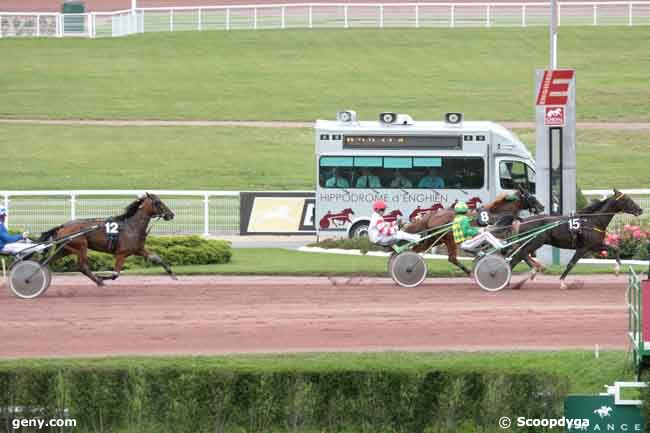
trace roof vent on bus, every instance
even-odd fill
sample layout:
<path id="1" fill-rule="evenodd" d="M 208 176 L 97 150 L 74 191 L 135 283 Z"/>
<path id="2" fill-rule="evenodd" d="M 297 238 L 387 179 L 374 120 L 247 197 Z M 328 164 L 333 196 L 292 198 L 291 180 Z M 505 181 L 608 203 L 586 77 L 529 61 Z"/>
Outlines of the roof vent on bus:
<path id="1" fill-rule="evenodd" d="M 414 125 L 414 120 L 409 115 L 405 114 L 400 114 L 392 112 L 382 112 L 379 116 L 379 120 L 381 124 L 388 125 Z"/>
<path id="2" fill-rule="evenodd" d="M 463 114 L 461 113 L 455 112 L 445 113 L 445 122 L 448 124 L 453 125 L 457 125 L 463 122 Z"/>
<path id="3" fill-rule="evenodd" d="M 349 110 L 346 110 L 342 111 L 338 111 L 336 117 L 337 121 L 345 123 L 356 122 L 357 120 L 357 115 L 355 111 Z"/>

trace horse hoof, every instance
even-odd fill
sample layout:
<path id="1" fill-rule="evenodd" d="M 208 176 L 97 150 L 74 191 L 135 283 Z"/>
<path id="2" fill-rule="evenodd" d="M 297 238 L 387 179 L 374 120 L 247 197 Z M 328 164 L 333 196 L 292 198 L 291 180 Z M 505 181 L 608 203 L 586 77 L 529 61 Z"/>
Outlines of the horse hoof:
<path id="1" fill-rule="evenodd" d="M 566 285 L 564 281 L 562 281 L 560 285 L 560 289 L 563 290 L 568 290 L 568 286 Z"/>
<path id="2" fill-rule="evenodd" d="M 178 280 L 178 277 L 174 274 L 170 275 L 170 277 L 174 280 Z"/>

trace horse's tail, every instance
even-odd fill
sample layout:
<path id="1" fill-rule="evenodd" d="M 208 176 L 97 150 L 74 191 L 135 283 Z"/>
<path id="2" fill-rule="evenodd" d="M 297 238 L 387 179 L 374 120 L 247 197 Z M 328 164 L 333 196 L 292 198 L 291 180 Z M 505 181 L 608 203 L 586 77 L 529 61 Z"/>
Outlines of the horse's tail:
<path id="1" fill-rule="evenodd" d="M 45 242 L 51 240 L 59 229 L 63 227 L 63 225 L 59 225 L 45 232 L 41 233 L 41 235 L 38 239 L 37 242 Z"/>

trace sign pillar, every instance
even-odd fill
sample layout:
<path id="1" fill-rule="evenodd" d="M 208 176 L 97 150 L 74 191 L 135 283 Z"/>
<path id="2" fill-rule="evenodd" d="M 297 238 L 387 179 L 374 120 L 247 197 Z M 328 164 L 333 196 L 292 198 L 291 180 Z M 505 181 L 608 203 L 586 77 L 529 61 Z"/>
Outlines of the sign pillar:
<path id="1" fill-rule="evenodd" d="M 536 70 L 536 170 L 537 197 L 544 205 L 547 212 L 552 215 L 570 215 L 576 211 L 576 136 L 575 83 L 575 70 L 571 69 Z M 542 248 L 538 257 L 545 263 L 567 263 L 572 255 L 572 251 L 557 251 L 551 252 L 551 248 Z"/>

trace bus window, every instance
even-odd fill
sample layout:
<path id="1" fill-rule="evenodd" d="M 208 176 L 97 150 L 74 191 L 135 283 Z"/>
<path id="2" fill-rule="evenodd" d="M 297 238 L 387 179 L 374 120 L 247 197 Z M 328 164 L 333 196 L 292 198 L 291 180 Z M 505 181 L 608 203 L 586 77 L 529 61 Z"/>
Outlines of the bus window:
<path id="1" fill-rule="evenodd" d="M 536 192 L 536 173 L 530 166 L 526 166 L 526 168 L 528 176 L 528 190 L 531 194 L 535 194 Z"/>
<path id="2" fill-rule="evenodd" d="M 527 189 L 530 193 L 535 193 L 535 172 L 523 162 L 519 161 L 502 161 L 500 164 L 500 184 L 502 189 L 516 189 L 520 185 Z"/>
<path id="3" fill-rule="evenodd" d="M 483 189 L 485 176 L 484 161 L 482 157 L 407 157 L 403 156 L 379 157 L 372 156 L 354 157 L 322 156 L 319 162 L 319 186 L 327 188 L 344 188 L 375 189 L 382 188 L 411 189 Z"/>

